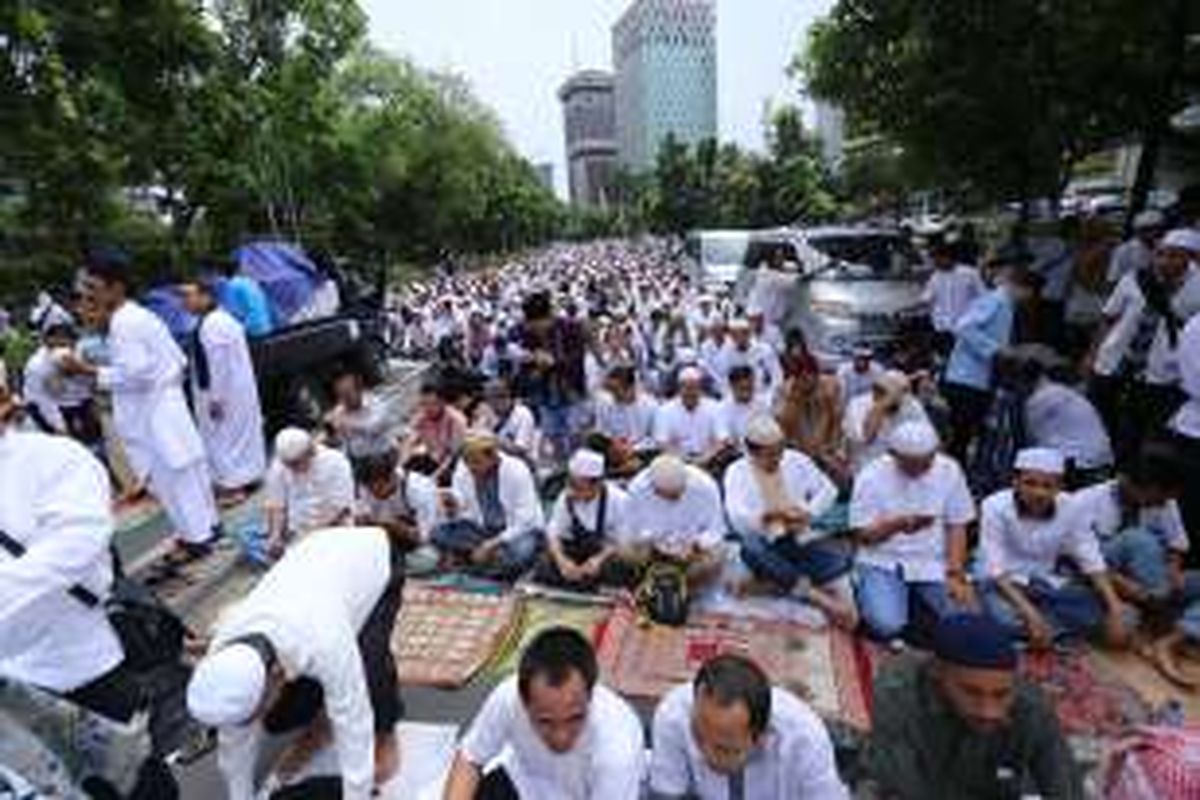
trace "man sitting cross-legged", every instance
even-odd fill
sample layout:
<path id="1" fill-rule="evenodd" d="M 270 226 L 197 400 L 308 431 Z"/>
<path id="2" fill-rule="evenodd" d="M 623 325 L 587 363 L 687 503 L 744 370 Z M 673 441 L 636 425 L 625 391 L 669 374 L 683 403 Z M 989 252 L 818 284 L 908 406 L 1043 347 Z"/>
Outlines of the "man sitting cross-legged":
<path id="1" fill-rule="evenodd" d="M 757 416 L 749 422 L 745 439 L 748 455 L 731 465 L 724 478 L 726 511 L 733 529 L 742 537 L 741 557 L 756 580 L 815 604 L 841 626 L 853 629 L 857 623 L 849 577 L 853 562 L 847 549 L 812 539 L 811 522 L 832 508 L 838 492 L 832 481 L 803 453 L 785 448 L 784 435 L 776 420 L 768 416 Z"/>
<path id="2" fill-rule="evenodd" d="M 580 450 L 573 455 L 568 464 L 568 484 L 555 503 L 547 530 L 547 549 L 537 573 L 538 582 L 590 592 L 600 585 L 631 586 L 637 572 L 623 561 L 619 549 L 626 538 L 628 497 L 622 489 L 604 481 L 605 461 L 601 454 L 590 450 Z"/>

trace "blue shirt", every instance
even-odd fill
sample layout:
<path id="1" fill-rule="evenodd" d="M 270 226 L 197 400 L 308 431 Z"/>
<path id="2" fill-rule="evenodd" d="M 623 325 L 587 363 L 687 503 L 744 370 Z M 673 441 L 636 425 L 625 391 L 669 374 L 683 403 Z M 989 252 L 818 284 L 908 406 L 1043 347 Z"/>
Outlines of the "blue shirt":
<path id="1" fill-rule="evenodd" d="M 994 356 L 1010 343 L 1015 310 L 1013 302 L 1004 288 L 997 288 L 975 299 L 959 319 L 955 329 L 956 341 L 946 369 L 946 383 L 962 385 L 987 391 L 991 389 Z"/>
<path id="2" fill-rule="evenodd" d="M 274 327 L 269 301 L 259 284 L 251 278 L 240 275 L 224 281 L 220 304 L 241 323 L 248 337 L 260 337 L 271 333 Z"/>

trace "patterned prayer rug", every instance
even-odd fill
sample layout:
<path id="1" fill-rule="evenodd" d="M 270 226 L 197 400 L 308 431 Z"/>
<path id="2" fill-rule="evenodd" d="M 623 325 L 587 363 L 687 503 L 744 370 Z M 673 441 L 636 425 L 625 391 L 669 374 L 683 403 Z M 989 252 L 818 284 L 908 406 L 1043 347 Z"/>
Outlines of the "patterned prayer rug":
<path id="1" fill-rule="evenodd" d="M 487 666 L 486 673 L 489 680 L 498 682 L 516 671 L 521 653 L 537 634 L 551 627 L 564 626 L 575 629 L 595 643 L 612 610 L 610 605 L 590 600 L 573 601 L 564 593 L 556 593 L 556 599 L 535 596 L 527 597 L 522 604 L 519 623 L 512 628 L 511 634 Z"/>
<path id="2" fill-rule="evenodd" d="M 405 588 L 402 608 L 392 634 L 392 650 L 396 660 L 400 684 L 451 689 L 462 687 L 487 663 L 510 635 L 519 617 L 520 600 L 517 596 L 488 590 L 468 591 L 458 588 L 411 582 Z"/>
<path id="3" fill-rule="evenodd" d="M 605 681 L 621 693 L 637 698 L 656 699 L 673 687 L 691 680 L 702 663 L 718 654 L 737 653 L 748 656 L 761 665 L 776 684 L 788 688 L 811 704 L 820 715 L 863 731 L 869 726 L 867 695 L 870 685 L 862 680 L 864 663 L 855 639 L 836 629 L 817 629 L 787 622 L 739 618 L 713 614 L 694 615 L 687 626 L 679 628 L 643 624 L 634 610 L 623 605 L 615 610 L 598 637 L 598 656 Z"/>

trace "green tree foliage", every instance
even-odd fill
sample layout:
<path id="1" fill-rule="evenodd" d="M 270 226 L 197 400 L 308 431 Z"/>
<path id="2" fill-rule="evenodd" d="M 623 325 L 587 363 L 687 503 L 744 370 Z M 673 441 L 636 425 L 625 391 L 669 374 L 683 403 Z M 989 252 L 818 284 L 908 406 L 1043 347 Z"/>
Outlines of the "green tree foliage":
<path id="1" fill-rule="evenodd" d="M 806 49 L 794 66 L 812 94 L 845 107 L 859 133 L 881 135 L 902 147 L 906 161 L 930 182 L 953 187 L 963 183 L 991 198 L 1057 196 L 1079 158 L 1149 124 L 1179 98 L 1180 86 L 1169 78 L 1171 48 L 1185 32 L 1178 26 L 1180 3 L 1126 0 L 839 0 L 826 19 L 811 28 Z"/>
<path id="2" fill-rule="evenodd" d="M 169 227 L 148 218 L 162 238 L 153 251 L 180 260 L 201 251 L 222 252 L 248 236 L 271 235 L 362 255 L 419 259 L 442 249 L 470 251 L 515 248 L 557 233 L 565 212 L 506 141 L 495 117 L 475 99 L 466 83 L 455 76 L 430 73 L 371 48 L 366 39 L 366 17 L 352 0 L 0 0 L 0 178 L 23 187 L 22 212 L 0 218 L 0 257 L 9 263 L 34 258 L 56 271 L 66 269 L 81 245 L 95 238 L 116 238 L 130 229 L 122 193 L 127 187 L 154 187 Z"/>

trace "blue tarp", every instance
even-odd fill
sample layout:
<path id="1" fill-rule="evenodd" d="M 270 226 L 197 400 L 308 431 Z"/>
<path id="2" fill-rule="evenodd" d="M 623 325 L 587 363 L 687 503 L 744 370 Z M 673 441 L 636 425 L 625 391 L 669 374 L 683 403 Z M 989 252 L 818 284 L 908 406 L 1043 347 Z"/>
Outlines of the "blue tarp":
<path id="1" fill-rule="evenodd" d="M 300 248 L 290 244 L 275 242 L 257 242 L 240 247 L 233 255 L 241 273 L 257 281 L 270 301 L 277 321 L 286 322 L 309 303 L 315 291 L 325 280 L 316 266 Z"/>
<path id="2" fill-rule="evenodd" d="M 141 299 L 143 305 L 162 319 L 175 339 L 181 342 L 186 341 L 191 334 L 196 324 L 196 318 L 184 309 L 177 288 L 173 286 L 160 286 L 146 291 Z"/>

